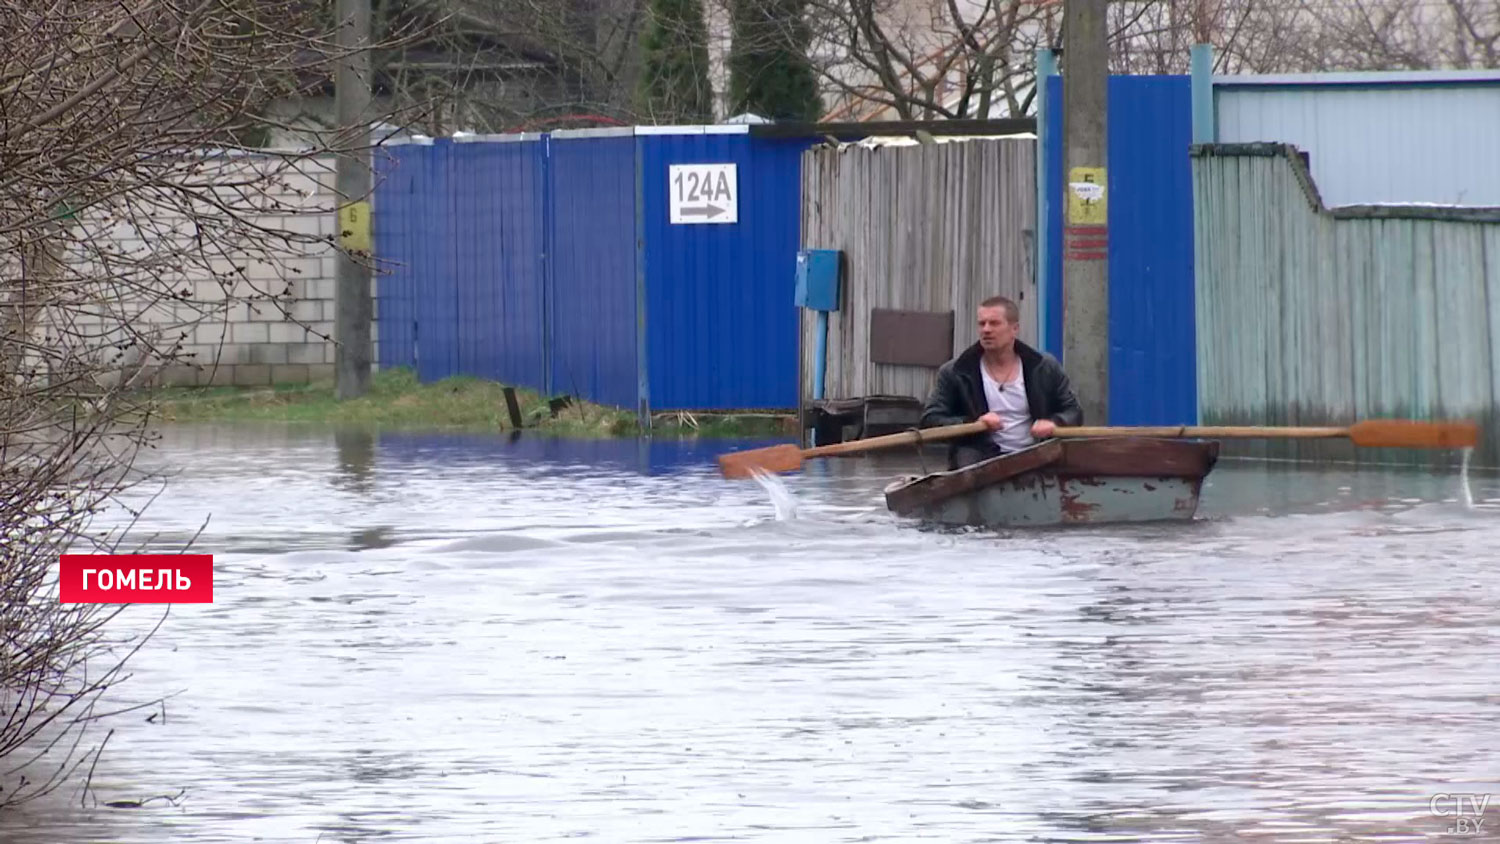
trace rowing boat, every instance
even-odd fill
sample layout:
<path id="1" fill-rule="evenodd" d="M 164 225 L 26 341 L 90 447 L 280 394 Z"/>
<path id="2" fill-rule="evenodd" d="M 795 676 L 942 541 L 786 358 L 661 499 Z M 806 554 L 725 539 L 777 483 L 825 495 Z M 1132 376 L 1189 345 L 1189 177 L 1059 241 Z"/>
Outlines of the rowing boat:
<path id="1" fill-rule="evenodd" d="M 1190 520 L 1196 517 L 1203 481 L 1218 461 L 1219 445 L 1217 441 L 1142 437 L 1049 439 L 1024 450 L 991 458 L 959 469 L 903 478 L 884 489 L 888 509 L 901 516 L 950 525 L 989 527 L 1018 527 Z"/>

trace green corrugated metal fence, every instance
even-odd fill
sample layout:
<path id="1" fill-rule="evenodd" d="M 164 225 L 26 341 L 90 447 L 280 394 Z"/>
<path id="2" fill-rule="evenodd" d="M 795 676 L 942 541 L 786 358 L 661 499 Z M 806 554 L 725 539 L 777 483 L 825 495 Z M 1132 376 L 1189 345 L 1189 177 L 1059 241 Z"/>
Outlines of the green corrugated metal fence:
<path id="1" fill-rule="evenodd" d="M 1500 395 L 1500 209 L 1399 206 L 1325 207 L 1296 149 L 1282 144 L 1202 145 L 1193 149 L 1200 416 L 1203 424 L 1340 425 L 1372 417 L 1475 418 L 1484 426 L 1471 466 L 1500 466 L 1496 403 Z M 1271 457 L 1340 458 L 1453 465 L 1459 454 L 1356 451 L 1341 441 L 1298 443 L 1282 440 L 1235 447 L 1233 453 Z"/>

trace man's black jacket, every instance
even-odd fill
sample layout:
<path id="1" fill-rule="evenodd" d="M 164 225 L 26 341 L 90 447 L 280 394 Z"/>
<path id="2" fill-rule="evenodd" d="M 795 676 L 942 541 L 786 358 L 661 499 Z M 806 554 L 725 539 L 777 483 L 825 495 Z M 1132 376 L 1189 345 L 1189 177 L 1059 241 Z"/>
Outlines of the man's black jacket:
<path id="1" fill-rule="evenodd" d="M 982 348 L 976 343 L 939 368 L 934 387 L 925 404 L 920 424 L 923 428 L 962 424 L 976 420 L 988 411 L 980 371 Z M 1066 373 L 1055 358 L 1016 340 L 1013 348 L 1020 360 L 1030 414 L 1034 420 L 1049 419 L 1060 427 L 1082 425 L 1083 415 Z M 987 433 L 952 441 L 949 452 L 949 468 L 956 468 L 1002 453 Z"/>

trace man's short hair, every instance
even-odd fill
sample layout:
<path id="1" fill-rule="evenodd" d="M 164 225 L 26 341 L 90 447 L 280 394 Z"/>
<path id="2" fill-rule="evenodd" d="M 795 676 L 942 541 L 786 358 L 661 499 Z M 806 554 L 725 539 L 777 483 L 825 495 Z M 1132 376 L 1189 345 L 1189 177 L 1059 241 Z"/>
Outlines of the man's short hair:
<path id="1" fill-rule="evenodd" d="M 1018 324 L 1020 320 L 1020 314 L 1018 306 L 1013 300 L 1003 296 L 994 296 L 981 301 L 979 308 L 988 308 L 999 307 L 1003 308 L 1008 321 L 1013 324 Z"/>

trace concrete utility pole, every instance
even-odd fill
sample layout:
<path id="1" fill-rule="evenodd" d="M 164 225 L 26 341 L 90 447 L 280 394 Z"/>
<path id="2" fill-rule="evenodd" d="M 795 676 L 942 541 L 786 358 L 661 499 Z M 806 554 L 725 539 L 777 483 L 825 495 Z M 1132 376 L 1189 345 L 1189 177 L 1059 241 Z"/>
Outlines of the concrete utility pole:
<path id="1" fill-rule="evenodd" d="M 347 248 L 370 250 L 369 194 L 372 181 L 368 150 L 371 91 L 371 0 L 336 0 L 339 25 L 336 41 L 341 53 L 336 73 L 336 110 L 343 146 L 352 148 L 338 156 L 335 186 L 340 202 L 339 221 L 342 242 Z M 337 277 L 335 297 L 336 397 L 341 400 L 362 396 L 368 391 L 371 366 L 372 334 L 372 306 L 369 271 L 341 251 L 337 258 Z"/>
<path id="2" fill-rule="evenodd" d="M 1085 415 L 1085 425 L 1109 425 L 1109 339 L 1107 117 L 1108 48 L 1106 0 L 1065 0 L 1063 74 L 1065 207 L 1064 244 L 1064 327 L 1063 360 Z"/>

